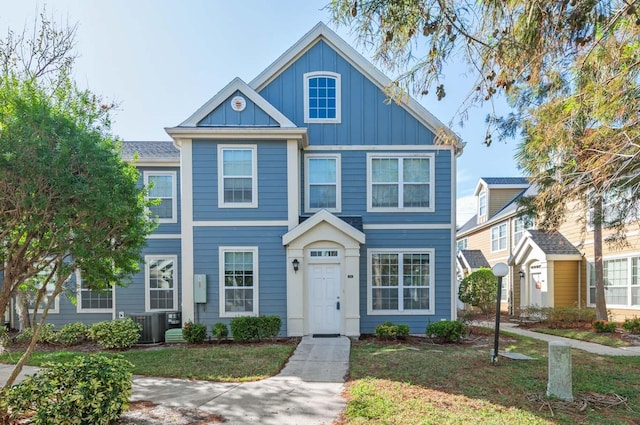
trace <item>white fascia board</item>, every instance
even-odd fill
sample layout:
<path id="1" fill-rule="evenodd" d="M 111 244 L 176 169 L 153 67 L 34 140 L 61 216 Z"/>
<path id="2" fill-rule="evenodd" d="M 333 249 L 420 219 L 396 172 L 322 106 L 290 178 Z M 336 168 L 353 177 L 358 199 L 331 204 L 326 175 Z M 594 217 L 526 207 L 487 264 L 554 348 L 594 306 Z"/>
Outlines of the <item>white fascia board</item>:
<path id="1" fill-rule="evenodd" d="M 132 163 L 137 167 L 180 167 L 180 158 L 160 158 L 138 159 L 136 162 L 132 159 L 126 159 L 125 157 L 124 161 Z"/>
<path id="2" fill-rule="evenodd" d="M 290 231 L 283 235 L 283 246 L 289 245 L 293 241 L 322 222 L 326 222 L 339 230 L 361 244 L 364 244 L 366 239 L 365 234 L 356 229 L 326 210 L 321 210 Z"/>
<path id="3" fill-rule="evenodd" d="M 322 22 L 319 22 L 297 42 L 286 51 L 268 67 L 248 84 L 257 91 L 261 90 L 287 68 L 292 63 L 322 39 L 326 42 L 341 56 L 383 91 L 392 81 L 361 54 Z M 409 96 L 407 101 L 399 104 L 419 121 L 437 135 L 441 128 L 449 130 L 444 124 L 414 99 Z M 465 144 L 456 134 L 456 155 L 461 154 Z"/>
<path id="4" fill-rule="evenodd" d="M 240 78 L 236 77 L 193 114 L 177 127 L 195 127 L 203 119 L 212 112 L 234 93 L 238 90 L 243 94 L 272 118 L 283 128 L 291 128 L 297 126 L 292 122 L 278 110 L 268 102 Z"/>
<path id="5" fill-rule="evenodd" d="M 187 139 L 234 139 L 271 140 L 286 140 L 295 139 L 300 141 L 300 147 L 304 148 L 308 146 L 307 128 L 280 128 L 244 127 L 240 128 L 236 127 L 169 127 L 164 129 L 169 135 L 173 137 L 177 144 L 181 144 L 180 140 Z"/>

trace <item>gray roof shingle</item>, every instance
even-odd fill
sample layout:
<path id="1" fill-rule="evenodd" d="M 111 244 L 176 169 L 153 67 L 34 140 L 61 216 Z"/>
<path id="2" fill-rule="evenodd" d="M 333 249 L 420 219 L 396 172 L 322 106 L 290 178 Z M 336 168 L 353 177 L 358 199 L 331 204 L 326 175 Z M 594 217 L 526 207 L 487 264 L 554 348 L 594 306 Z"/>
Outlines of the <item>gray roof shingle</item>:
<path id="1" fill-rule="evenodd" d="M 561 234 L 557 232 L 545 232 L 543 231 L 530 229 L 528 231 L 531 236 L 531 240 L 547 255 L 581 255 L 581 252 L 568 240 Z"/>
<path id="2" fill-rule="evenodd" d="M 489 264 L 481 250 L 472 250 L 464 249 L 459 252 L 459 255 L 462 256 L 472 269 L 477 269 L 483 267 L 490 268 Z"/>
<path id="3" fill-rule="evenodd" d="M 527 178 L 521 177 L 482 177 L 481 179 L 489 185 L 529 185 Z"/>
<path id="4" fill-rule="evenodd" d="M 124 141 L 122 144 L 123 150 L 122 155 L 124 159 L 129 160 L 133 158 L 135 153 L 138 153 L 140 159 L 180 159 L 180 152 L 171 141 Z"/>

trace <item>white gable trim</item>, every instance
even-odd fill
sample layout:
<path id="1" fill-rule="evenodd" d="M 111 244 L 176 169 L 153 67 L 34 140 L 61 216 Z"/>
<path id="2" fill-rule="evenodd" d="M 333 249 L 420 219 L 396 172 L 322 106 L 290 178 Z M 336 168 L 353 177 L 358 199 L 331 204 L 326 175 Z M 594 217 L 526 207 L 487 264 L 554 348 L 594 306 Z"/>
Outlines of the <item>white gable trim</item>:
<path id="1" fill-rule="evenodd" d="M 249 84 L 255 91 L 260 91 L 300 57 L 322 39 L 326 42 L 342 57 L 383 91 L 392 81 L 356 50 L 321 21 L 253 80 Z M 440 128 L 449 129 L 444 124 L 414 99 L 410 97 L 399 105 L 407 111 L 420 122 L 437 135 Z M 465 143 L 456 136 L 459 152 L 463 149 Z"/>
<path id="2" fill-rule="evenodd" d="M 202 106 L 192 115 L 179 125 L 179 127 L 196 127 L 199 122 L 212 112 L 225 101 L 235 92 L 239 91 L 248 98 L 278 123 L 282 127 L 286 128 L 297 127 L 291 121 L 242 80 L 237 77 L 227 85 Z"/>
<path id="3" fill-rule="evenodd" d="M 365 244 L 365 234 L 356 229 L 329 212 L 323 209 L 312 216 L 290 231 L 283 235 L 283 245 L 288 245 L 293 241 L 321 223 L 326 222 L 330 225 L 339 230 L 361 244 Z"/>
<path id="4" fill-rule="evenodd" d="M 553 261 L 582 260 L 582 254 L 547 254 L 532 240 L 530 232 L 526 231 L 511 255 L 508 260 L 508 264 L 512 266 L 525 263 L 528 258 L 532 257 L 540 261 Z"/>

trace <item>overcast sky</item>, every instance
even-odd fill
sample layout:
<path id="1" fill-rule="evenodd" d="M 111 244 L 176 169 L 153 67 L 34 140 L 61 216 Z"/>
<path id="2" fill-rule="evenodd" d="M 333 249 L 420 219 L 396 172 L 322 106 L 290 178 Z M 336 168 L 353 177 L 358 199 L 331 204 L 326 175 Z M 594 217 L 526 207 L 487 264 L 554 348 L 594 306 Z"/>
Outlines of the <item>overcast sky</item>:
<path id="1" fill-rule="evenodd" d="M 78 23 L 77 51 L 80 56 L 75 67 L 75 77 L 81 85 L 119 104 L 119 109 L 114 116 L 113 132 L 124 140 L 170 140 L 163 128 L 178 125 L 234 78 L 239 77 L 248 83 L 321 20 L 369 59 L 372 55 L 361 46 L 345 27 L 336 28 L 330 21 L 330 12 L 324 7 L 330 0 L 188 0 L 180 1 L 158 0 L 51 0 L 46 4 L 47 14 L 59 22 Z M 472 195 L 479 177 L 520 176 L 512 157 L 517 142 L 495 143 L 489 148 L 484 146 L 485 118 L 488 109 L 472 109 L 464 126 L 460 126 L 454 114 L 470 89 L 464 66 L 452 64 L 447 71 L 445 82 L 447 96 L 440 102 L 433 93 L 416 99 L 444 123 L 449 124 L 467 144 L 457 166 L 458 224 L 462 224 L 476 211 Z M 8 28 L 21 31 L 25 26 L 32 26 L 35 15 L 46 3 L 30 0 L 0 0 L 0 36 L 4 38 Z"/>

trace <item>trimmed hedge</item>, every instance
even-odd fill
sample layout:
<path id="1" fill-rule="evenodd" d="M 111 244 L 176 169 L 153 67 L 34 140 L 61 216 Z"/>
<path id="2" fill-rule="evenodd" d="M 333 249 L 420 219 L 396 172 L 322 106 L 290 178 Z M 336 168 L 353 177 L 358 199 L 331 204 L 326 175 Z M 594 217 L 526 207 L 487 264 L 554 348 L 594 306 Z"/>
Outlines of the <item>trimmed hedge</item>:
<path id="1" fill-rule="evenodd" d="M 129 348 L 139 341 L 142 325 L 133 321 L 130 317 L 122 320 L 106 321 L 96 323 L 91 326 L 88 331 L 88 337 L 103 347 L 109 349 L 124 349 Z"/>
<path id="2" fill-rule="evenodd" d="M 455 320 L 454 321 L 448 320 L 444 320 L 432 323 L 429 323 L 426 329 L 426 336 L 434 339 L 438 339 L 445 342 L 459 342 L 465 334 L 466 330 L 466 326 L 462 322 Z"/>
<path id="3" fill-rule="evenodd" d="M 257 317 L 247 316 L 237 317 L 232 319 L 230 325 L 232 336 L 234 340 L 240 342 L 255 341 L 259 341 L 265 338 L 270 338 L 275 339 L 280 332 L 282 322 L 280 316 L 261 316 Z"/>
<path id="4" fill-rule="evenodd" d="M 0 413 L 8 412 L 8 418 L 2 418 L 8 423 L 24 423 L 20 420 L 28 417 L 29 423 L 36 425 L 63 424 L 96 425 L 107 425 L 116 421 L 127 407 L 132 391 L 131 371 L 133 367 L 131 363 L 119 356 L 108 356 L 98 354 L 76 358 L 70 362 L 62 364 L 49 364 L 32 376 L 27 377 L 24 381 L 0 393 Z"/>
<path id="5" fill-rule="evenodd" d="M 387 321 L 377 326 L 375 330 L 375 333 L 378 338 L 385 339 L 406 339 L 409 335 L 410 331 L 410 327 L 405 324 L 400 324 L 396 325 L 391 322 Z"/>

